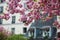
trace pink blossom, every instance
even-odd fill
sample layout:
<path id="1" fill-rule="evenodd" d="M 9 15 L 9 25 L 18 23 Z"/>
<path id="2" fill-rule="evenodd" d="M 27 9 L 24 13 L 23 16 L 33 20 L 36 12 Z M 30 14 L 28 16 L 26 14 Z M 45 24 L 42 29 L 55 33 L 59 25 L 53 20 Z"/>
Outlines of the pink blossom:
<path id="1" fill-rule="evenodd" d="M 31 9 L 32 7 L 32 5 L 27 5 L 28 9 Z"/>
<path id="2" fill-rule="evenodd" d="M 55 26 L 57 26 L 59 24 L 57 20 L 55 20 L 53 24 Z"/>
<path id="3" fill-rule="evenodd" d="M 33 20 L 33 18 L 31 16 L 27 21 L 27 23 L 31 23 Z"/>
<path id="4" fill-rule="evenodd" d="M 35 2 L 34 0 L 27 0 L 26 5 L 27 5 L 27 8 L 25 8 L 21 10 L 18 10 L 15 8 L 18 6 L 21 8 L 23 7 L 22 4 L 18 4 L 21 0 L 10 0 L 10 2 L 9 2 L 9 11 L 11 14 L 14 14 L 14 13 L 20 13 L 20 15 L 22 15 L 22 17 L 21 17 L 21 21 L 26 21 L 27 23 L 26 23 L 27 25 L 30 24 L 32 22 L 32 19 L 30 17 L 32 17 L 33 18 L 33 20 L 39 20 L 39 19 L 42 19 L 42 16 L 43 16 L 43 18 L 45 17 L 46 20 L 50 20 L 51 19 L 51 17 L 54 17 L 54 16 L 60 15 L 60 3 L 59 0 L 39 0 L 38 2 Z M 25 14 L 26 9 L 28 10 L 29 8 L 31 11 L 28 14 Z M 43 11 L 43 13 L 41 14 L 40 11 Z M 9 16 L 6 16 L 6 18 L 8 18 L 9 19 Z M 46 14 L 48 15 L 45 17 Z M 29 20 L 26 19 L 29 18 Z M 41 16 L 41 15 L 43 15 Z"/>
<path id="5" fill-rule="evenodd" d="M 56 27 L 60 28 L 60 24 Z"/>
<path id="6" fill-rule="evenodd" d="M 23 10 L 19 10 L 19 13 L 22 15 L 26 14 L 25 13 L 25 9 L 21 9 Z"/>
<path id="7" fill-rule="evenodd" d="M 19 7 L 22 8 L 22 4 L 18 4 Z"/>
<path id="8" fill-rule="evenodd" d="M 28 18 L 24 15 L 23 14 L 20 21 L 26 21 L 27 19 Z"/>
<path id="9" fill-rule="evenodd" d="M 27 16 L 31 16 L 31 13 L 28 13 Z"/>
<path id="10" fill-rule="evenodd" d="M 15 10 L 13 9 L 9 11 L 11 13 L 9 14 L 14 14 L 15 12 Z"/>
<path id="11" fill-rule="evenodd" d="M 0 16 L 0 19 L 2 19 L 2 16 Z"/>
<path id="12" fill-rule="evenodd" d="M 14 9 L 15 14 L 16 13 L 19 13 L 20 10 L 16 9 Z"/>
<path id="13" fill-rule="evenodd" d="M 4 14 L 4 17 L 7 21 L 10 17 L 9 14 Z"/>
<path id="14" fill-rule="evenodd" d="M 0 33 L 3 33 L 3 35 L 8 36 L 12 35 L 11 34 L 11 32 L 6 30 L 4 27 L 0 26 Z"/>
<path id="15" fill-rule="evenodd" d="M 0 31 L 1 33 L 4 29 L 4 28 L 0 26 Z"/>
<path id="16" fill-rule="evenodd" d="M 19 2 L 22 0 L 17 0 Z"/>

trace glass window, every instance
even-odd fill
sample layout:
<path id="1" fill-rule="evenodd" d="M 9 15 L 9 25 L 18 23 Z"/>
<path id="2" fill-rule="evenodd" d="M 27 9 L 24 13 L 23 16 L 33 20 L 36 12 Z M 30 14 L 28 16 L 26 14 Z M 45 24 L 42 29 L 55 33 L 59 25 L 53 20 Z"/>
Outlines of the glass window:
<path id="1" fill-rule="evenodd" d="M 16 23 L 15 22 L 15 20 L 16 16 L 12 16 L 12 24 Z"/>
<path id="2" fill-rule="evenodd" d="M 60 20 L 60 15 L 58 19 Z"/>
<path id="3" fill-rule="evenodd" d="M 0 6 L 0 13 L 3 13 L 3 6 Z"/>
<path id="4" fill-rule="evenodd" d="M 58 38 L 60 38 L 60 32 L 58 32 Z"/>
<path id="5" fill-rule="evenodd" d="M 6 0 L 0 0 L 0 3 L 2 3 Z"/>
<path id="6" fill-rule="evenodd" d="M 27 32 L 27 28 L 25 26 L 23 29 L 23 33 L 26 33 Z"/>
<path id="7" fill-rule="evenodd" d="M 12 35 L 13 34 L 15 33 L 15 28 L 11 28 Z"/>
<path id="8" fill-rule="evenodd" d="M 27 6 L 25 2 L 24 4 L 24 8 L 27 8 Z"/>
<path id="9" fill-rule="evenodd" d="M 51 30 L 52 35 L 51 33 L 52 38 L 53 37 L 56 37 L 57 29 L 56 27 L 52 27 Z"/>
<path id="10" fill-rule="evenodd" d="M 0 19 L 0 24 L 2 24 L 2 19 Z"/>

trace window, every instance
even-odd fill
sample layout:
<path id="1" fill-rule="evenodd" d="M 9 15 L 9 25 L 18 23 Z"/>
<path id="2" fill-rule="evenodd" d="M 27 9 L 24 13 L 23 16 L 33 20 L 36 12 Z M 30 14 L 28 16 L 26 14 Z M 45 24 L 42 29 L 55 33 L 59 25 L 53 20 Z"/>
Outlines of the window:
<path id="1" fill-rule="evenodd" d="M 31 10 L 29 9 L 28 9 L 27 5 L 28 4 L 24 3 L 24 8 L 26 8 L 28 12 L 29 11 Z"/>
<path id="2" fill-rule="evenodd" d="M 3 6 L 0 6 L 0 13 L 3 13 Z"/>
<path id="3" fill-rule="evenodd" d="M 60 38 L 60 32 L 58 32 L 58 38 Z"/>
<path id="4" fill-rule="evenodd" d="M 26 33 L 27 32 L 27 28 L 24 27 L 23 29 L 23 33 Z"/>
<path id="5" fill-rule="evenodd" d="M 17 17 L 13 16 L 12 17 L 12 24 L 16 23 L 15 22 L 15 18 Z"/>
<path id="6" fill-rule="evenodd" d="M 6 0 L 0 0 L 0 3 L 2 3 Z"/>
<path id="7" fill-rule="evenodd" d="M 52 27 L 51 30 L 52 35 L 50 36 L 55 37 L 56 37 L 57 29 L 56 27 Z"/>
<path id="8" fill-rule="evenodd" d="M 13 34 L 15 33 L 15 28 L 11 28 L 12 35 Z"/>
<path id="9" fill-rule="evenodd" d="M 60 23 L 60 16 L 57 16 L 57 19 Z"/>
<path id="10" fill-rule="evenodd" d="M 0 19 L 0 24 L 2 24 L 2 19 Z"/>
<path id="11" fill-rule="evenodd" d="M 26 23 L 26 21 L 23 21 L 23 23 Z"/>
<path id="12" fill-rule="evenodd" d="M 25 2 L 24 4 L 24 8 L 27 8 L 27 6 Z"/>
<path id="13" fill-rule="evenodd" d="M 59 18 L 60 20 L 60 15 Z"/>

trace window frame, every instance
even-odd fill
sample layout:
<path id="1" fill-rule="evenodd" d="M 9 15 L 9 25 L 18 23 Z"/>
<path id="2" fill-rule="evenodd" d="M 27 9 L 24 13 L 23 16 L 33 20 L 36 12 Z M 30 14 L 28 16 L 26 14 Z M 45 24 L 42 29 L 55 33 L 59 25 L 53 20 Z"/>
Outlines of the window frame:
<path id="1" fill-rule="evenodd" d="M 15 33 L 15 28 L 11 28 L 12 35 L 13 34 Z"/>
<path id="2" fill-rule="evenodd" d="M 0 0 L 0 4 L 1 3 L 5 2 L 5 0 Z"/>
<path id="3" fill-rule="evenodd" d="M 1 18 L 0 20 L 0 24 L 2 24 L 3 20 Z"/>
<path id="4" fill-rule="evenodd" d="M 58 32 L 57 35 L 58 38 L 60 38 L 60 32 Z"/>
<path id="5" fill-rule="evenodd" d="M 25 27 L 23 27 L 23 33 L 26 33 L 27 32 L 27 28 Z"/>
<path id="6" fill-rule="evenodd" d="M 3 12 L 3 6 L 0 6 L 0 14 L 4 13 Z"/>
<path id="7" fill-rule="evenodd" d="M 15 24 L 16 16 L 12 16 L 12 24 Z"/>

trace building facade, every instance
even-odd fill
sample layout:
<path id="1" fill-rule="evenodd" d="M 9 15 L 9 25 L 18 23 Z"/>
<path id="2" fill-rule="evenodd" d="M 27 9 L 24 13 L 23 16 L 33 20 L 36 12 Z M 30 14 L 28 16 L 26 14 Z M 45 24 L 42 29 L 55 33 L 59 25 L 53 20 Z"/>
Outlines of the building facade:
<path id="1" fill-rule="evenodd" d="M 8 20 L 2 19 L 0 19 L 0 26 L 5 28 L 7 30 L 15 34 L 25 34 L 26 32 L 29 28 L 29 26 L 25 26 L 24 23 L 19 21 L 20 15 L 21 14 L 11 14 L 9 19 Z M 8 5 L 7 2 L 9 0 L 4 1 L 4 2 L 1 0 L 0 1 L 0 15 L 5 15 L 3 14 L 8 11 L 6 9 Z M 22 0 L 23 3 L 22 4 L 25 2 Z"/>
<path id="2" fill-rule="evenodd" d="M 5 20 L 5 19 L 0 19 L 0 26 L 3 27 L 7 30 L 13 33 L 13 34 L 26 34 L 26 35 L 31 36 L 31 33 L 34 36 L 35 39 L 37 37 L 39 38 L 39 37 L 43 37 L 45 36 L 48 35 L 50 38 L 52 35 L 54 37 L 56 36 L 56 31 L 58 32 L 60 32 L 60 29 L 58 29 L 56 30 L 56 28 L 52 26 L 52 23 L 54 22 L 55 19 L 58 20 L 58 22 L 60 22 L 60 17 L 59 16 L 55 17 L 52 19 L 51 20 L 44 23 L 40 20 L 39 21 L 36 21 L 28 26 L 25 26 L 23 22 L 18 21 L 20 17 L 20 14 L 17 14 L 16 13 L 12 15 L 11 13 L 9 20 Z M 9 1 L 7 0 L 3 2 L 2 0 L 0 0 L 0 15 L 3 15 L 4 14 L 4 12 L 7 12 L 6 8 L 8 5 L 6 1 Z M 24 6 L 23 7 L 26 7 L 26 4 L 25 4 L 26 1 L 22 0 L 22 2 L 21 2 Z M 26 11 L 27 14 L 29 11 Z M 53 32 L 55 32 L 53 33 Z M 56 31 L 55 30 L 56 30 Z M 30 32 L 31 31 L 31 32 Z M 55 33 L 55 34 L 54 34 Z"/>

